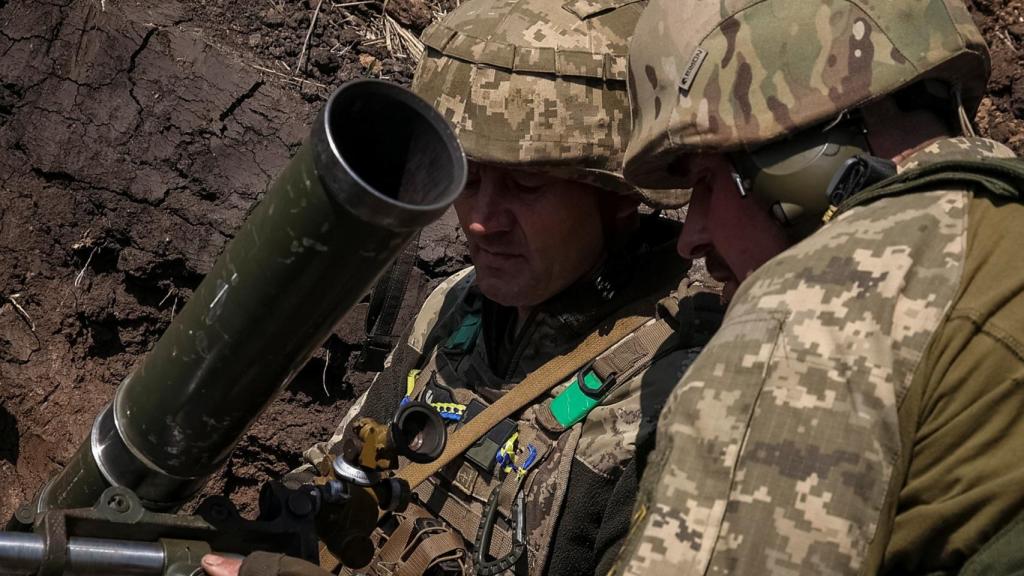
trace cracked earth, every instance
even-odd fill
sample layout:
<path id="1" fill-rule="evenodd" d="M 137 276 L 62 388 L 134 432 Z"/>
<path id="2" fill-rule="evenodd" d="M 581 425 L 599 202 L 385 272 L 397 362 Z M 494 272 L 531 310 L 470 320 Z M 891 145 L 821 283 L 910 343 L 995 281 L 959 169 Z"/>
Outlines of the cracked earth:
<path id="1" fill-rule="evenodd" d="M 66 461 L 137 358 L 151 346 L 185 302 L 245 216 L 302 141 L 321 101 L 253 68 L 246 53 L 212 44 L 195 25 L 196 7 L 173 3 L 0 0 L 0 179 L 0 516 L 5 517 Z M 363 336 L 363 305 L 342 322 L 320 352 L 250 432 L 208 491 L 229 493 L 244 511 L 252 511 L 259 483 L 296 465 L 303 448 L 325 436 L 372 375 L 351 368 Z M 429 283 L 461 266 L 463 258 L 451 218 L 427 231 L 404 314 L 407 320 Z"/>

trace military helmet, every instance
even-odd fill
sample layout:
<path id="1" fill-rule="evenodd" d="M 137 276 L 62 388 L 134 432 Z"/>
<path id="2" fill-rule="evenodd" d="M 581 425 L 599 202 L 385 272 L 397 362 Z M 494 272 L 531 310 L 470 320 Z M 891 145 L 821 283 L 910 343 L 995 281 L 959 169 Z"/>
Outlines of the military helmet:
<path id="1" fill-rule="evenodd" d="M 984 41 L 961 0 L 916 0 L 881 2 L 857 2 L 843 0 L 652 0 L 636 28 L 629 59 L 629 88 L 632 101 L 633 127 L 623 170 L 630 183 L 653 188 L 671 187 L 680 183 L 673 164 L 693 153 L 753 150 L 792 133 L 835 119 L 842 113 L 929 78 L 958 89 L 967 112 L 973 114 L 982 98 L 991 62 Z"/>
<path id="2" fill-rule="evenodd" d="M 413 78 L 412 89 L 439 110 L 453 124 L 468 156 L 477 162 L 539 170 L 623 193 L 641 192 L 621 178 L 621 163 L 630 128 L 628 96 L 626 85 L 626 55 L 629 39 L 645 4 L 638 0 L 469 0 L 424 30 L 421 38 L 427 49 Z M 674 192 L 674 202 L 678 204 L 680 192 Z"/>

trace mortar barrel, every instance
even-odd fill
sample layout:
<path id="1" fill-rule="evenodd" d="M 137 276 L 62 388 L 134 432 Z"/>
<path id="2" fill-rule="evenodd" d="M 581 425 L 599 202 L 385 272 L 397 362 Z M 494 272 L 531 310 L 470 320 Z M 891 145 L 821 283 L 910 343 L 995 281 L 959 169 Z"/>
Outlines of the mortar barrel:
<path id="1" fill-rule="evenodd" d="M 35 510 L 91 506 L 108 484 L 131 488 L 152 509 L 172 509 L 197 491 L 223 464 L 247 428 L 305 364 L 344 313 L 354 306 L 416 231 L 441 215 L 465 185 L 466 161 L 450 127 L 431 106 L 403 88 L 382 81 L 364 80 L 346 84 L 329 99 L 306 141 L 239 230 L 185 306 L 151 350 L 120 385 L 110 406 L 96 419 L 90 439 L 78 450 L 70 465 L 42 491 Z"/>

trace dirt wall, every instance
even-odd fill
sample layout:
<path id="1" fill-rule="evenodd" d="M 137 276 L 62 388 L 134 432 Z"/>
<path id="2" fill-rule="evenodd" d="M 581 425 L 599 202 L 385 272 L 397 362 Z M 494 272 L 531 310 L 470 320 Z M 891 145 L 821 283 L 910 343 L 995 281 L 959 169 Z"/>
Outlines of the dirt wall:
<path id="1" fill-rule="evenodd" d="M 0 249 L 0 516 L 4 517 L 65 462 L 138 357 L 147 350 L 186 301 L 244 217 L 301 142 L 324 95 L 255 68 L 243 55 L 202 40 L 203 19 L 184 4 L 83 1 L 48 2 L 23 0 L 0 3 Z M 249 433 L 211 490 L 226 490 L 248 509 L 257 483 L 296 464 L 302 448 L 325 436 L 370 376 L 351 369 L 363 332 L 363 305 L 345 319 L 318 355 Z M 404 317 L 406 321 L 429 282 L 463 265 L 454 221 L 449 218 L 427 231 Z"/>

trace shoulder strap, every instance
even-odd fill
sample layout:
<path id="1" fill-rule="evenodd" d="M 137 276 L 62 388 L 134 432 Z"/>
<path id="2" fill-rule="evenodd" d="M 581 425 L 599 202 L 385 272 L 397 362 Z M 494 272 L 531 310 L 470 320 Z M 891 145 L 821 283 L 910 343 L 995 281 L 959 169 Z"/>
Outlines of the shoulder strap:
<path id="1" fill-rule="evenodd" d="M 852 208 L 870 203 L 877 199 L 946 186 L 971 187 L 993 195 L 1020 201 L 1024 190 L 1024 160 L 1013 158 L 984 158 L 975 160 L 955 160 L 938 162 L 909 170 L 882 181 L 851 196 L 844 201 L 835 209 L 826 214 L 825 222 Z"/>
<path id="2" fill-rule="evenodd" d="M 445 329 L 457 319 L 451 313 L 465 297 L 469 286 L 472 282 L 472 268 L 468 268 L 451 276 L 435 288 L 424 302 L 419 313 L 410 326 L 401 331 L 397 344 L 391 352 L 390 364 L 385 360 L 381 370 L 374 379 L 368 392 L 376 400 L 364 403 L 358 415 L 371 417 L 386 422 L 394 414 L 406 390 L 405 386 L 396 384 L 404 383 L 409 371 L 420 366 L 426 354 L 447 336 Z"/>
<path id="3" fill-rule="evenodd" d="M 628 314 L 620 317 L 610 325 L 606 324 L 591 334 L 571 352 L 554 358 L 526 376 L 521 382 L 455 432 L 449 437 L 444 451 L 438 459 L 428 464 L 409 464 L 398 471 L 396 477 L 407 481 L 411 489 L 417 486 L 468 449 L 480 438 L 500 422 L 525 407 L 572 375 L 621 339 L 635 331 L 648 320 L 647 316 Z"/>
<path id="4" fill-rule="evenodd" d="M 590 367 L 603 383 L 615 378 L 622 382 L 639 369 L 651 364 L 656 358 L 676 348 L 677 331 L 663 319 L 652 319 L 632 333 L 625 336 L 611 348 L 594 359 Z"/>
<path id="5" fill-rule="evenodd" d="M 359 370 L 378 372 L 383 369 L 386 357 L 394 349 L 398 336 L 393 330 L 401 309 L 419 247 L 419 233 L 411 240 L 403 251 L 374 287 L 371 293 L 369 305 L 365 322 L 366 336 L 355 365 Z"/>
<path id="6" fill-rule="evenodd" d="M 653 363 L 655 359 L 677 348 L 679 337 L 671 325 L 663 319 L 650 319 L 635 331 L 626 335 L 610 348 L 582 366 L 565 389 L 552 399 L 548 406 L 549 413 L 559 425 L 567 430 L 584 418 L 637 372 Z"/>
<path id="7" fill-rule="evenodd" d="M 605 384 L 614 379 L 621 383 L 628 380 L 666 354 L 680 349 L 702 347 L 708 342 L 720 326 L 724 315 L 724 308 L 719 294 L 701 290 L 687 290 L 682 297 L 677 293 L 658 301 L 659 314 L 635 331 L 625 336 L 607 350 L 596 357 L 587 367 Z M 603 392 L 611 392 L 618 384 L 614 384 Z M 581 370 L 578 375 L 586 376 L 587 370 Z"/>
<path id="8" fill-rule="evenodd" d="M 440 283 L 424 300 L 412 324 L 407 343 L 421 354 L 426 354 L 450 336 L 450 330 L 457 329 L 455 322 L 461 320 L 455 312 L 463 310 L 460 305 L 468 302 L 470 291 L 475 279 L 475 271 L 471 266 L 454 274 Z"/>

